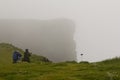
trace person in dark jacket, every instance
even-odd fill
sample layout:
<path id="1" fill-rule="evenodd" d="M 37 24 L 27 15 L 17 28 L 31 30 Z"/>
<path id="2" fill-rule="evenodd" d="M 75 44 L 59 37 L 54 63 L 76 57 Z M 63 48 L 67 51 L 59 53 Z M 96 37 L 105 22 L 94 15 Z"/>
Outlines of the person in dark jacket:
<path id="1" fill-rule="evenodd" d="M 30 58 L 31 54 L 30 54 L 28 49 L 25 49 L 23 61 L 28 62 L 30 62 Z"/>
<path id="2" fill-rule="evenodd" d="M 12 59 L 13 57 L 13 63 L 17 63 L 17 62 L 22 56 L 18 51 L 14 51 L 13 54 Z"/>

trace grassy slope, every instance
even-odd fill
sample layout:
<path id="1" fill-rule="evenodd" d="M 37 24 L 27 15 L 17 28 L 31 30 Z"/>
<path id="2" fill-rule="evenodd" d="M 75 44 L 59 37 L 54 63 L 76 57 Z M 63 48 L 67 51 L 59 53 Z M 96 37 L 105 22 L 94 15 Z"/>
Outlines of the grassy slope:
<path id="1" fill-rule="evenodd" d="M 12 61 L 11 56 L 12 58 L 12 54 L 14 50 L 18 50 L 22 53 L 24 52 L 22 50 L 18 48 L 13 46 L 14 45 L 4 43 L 0 43 L 0 63 L 3 64 L 10 64 Z"/>
<path id="2" fill-rule="evenodd" d="M 11 61 L 11 54 L 14 48 L 16 48 L 16 47 L 6 44 L 0 44 L 0 64 L 0 80 L 120 80 L 120 59 L 118 58 L 113 59 L 104 61 L 103 62 L 93 63 L 77 63 L 71 62 L 53 63 L 38 62 L 28 63 L 22 63 L 12 64 Z M 20 50 L 21 52 L 23 51 L 21 50 Z M 4 49 L 3 47 L 4 45 Z"/>

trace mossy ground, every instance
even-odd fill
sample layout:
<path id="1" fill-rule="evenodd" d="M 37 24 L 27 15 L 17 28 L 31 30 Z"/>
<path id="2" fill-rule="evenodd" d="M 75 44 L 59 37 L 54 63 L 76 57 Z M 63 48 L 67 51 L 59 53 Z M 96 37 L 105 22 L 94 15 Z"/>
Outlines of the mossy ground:
<path id="1" fill-rule="evenodd" d="M 32 60 L 34 62 L 28 63 L 24 62 L 20 62 L 16 64 L 13 64 L 11 58 L 11 54 L 14 48 L 17 48 L 15 47 L 10 47 L 11 45 L 8 46 L 7 43 L 5 46 L 5 44 L 1 46 L 1 43 L 0 46 L 0 76 L 0 80 L 120 80 L 120 58 L 117 58 L 100 62 L 94 63 L 87 63 L 81 62 L 83 63 L 69 62 L 65 62 L 57 63 L 45 62 L 41 61 L 39 62 Z M 20 50 L 21 52 L 23 51 L 21 50 Z"/>

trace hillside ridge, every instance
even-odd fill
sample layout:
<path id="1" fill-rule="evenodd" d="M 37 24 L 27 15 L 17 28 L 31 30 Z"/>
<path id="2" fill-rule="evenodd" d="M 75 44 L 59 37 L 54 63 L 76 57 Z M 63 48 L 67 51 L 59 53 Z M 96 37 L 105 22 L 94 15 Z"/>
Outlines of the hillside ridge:
<path id="1" fill-rule="evenodd" d="M 12 55 L 15 50 L 19 51 L 22 55 L 23 56 L 24 51 L 21 49 L 9 43 L 0 43 L 0 56 L 1 54 L 0 58 L 0 62 L 3 63 L 11 63 L 12 61 Z M 30 61 L 34 63 L 35 62 L 52 62 L 50 60 L 45 57 L 39 55 L 33 54 L 32 54 L 30 58 L 32 60 Z M 6 59 L 7 59 L 7 60 L 6 61 Z"/>

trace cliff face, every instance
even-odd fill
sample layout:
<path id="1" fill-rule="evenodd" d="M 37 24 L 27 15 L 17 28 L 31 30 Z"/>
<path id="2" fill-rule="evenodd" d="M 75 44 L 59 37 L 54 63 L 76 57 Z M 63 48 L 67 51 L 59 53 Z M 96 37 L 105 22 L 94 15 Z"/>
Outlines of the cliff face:
<path id="1" fill-rule="evenodd" d="M 56 19 L 54 20 L 20 20 L 0 20 L 0 42 L 6 42 L 11 43 L 23 49 L 27 48 L 34 53 L 36 53 L 42 55 L 55 62 L 67 61 L 72 60 L 76 60 L 75 45 L 75 43 L 73 39 L 74 36 L 75 26 L 74 22 L 70 20 L 66 19 Z"/>

